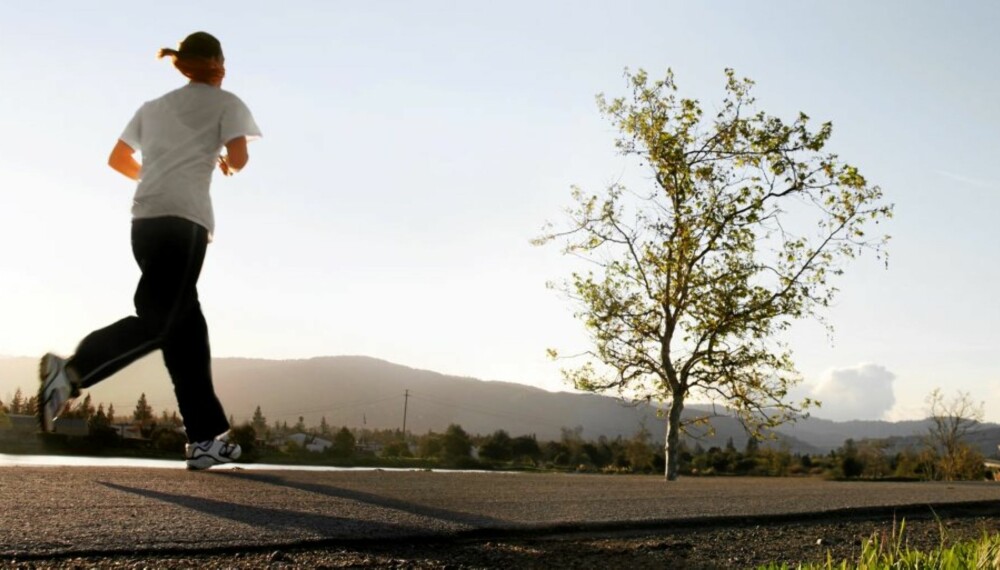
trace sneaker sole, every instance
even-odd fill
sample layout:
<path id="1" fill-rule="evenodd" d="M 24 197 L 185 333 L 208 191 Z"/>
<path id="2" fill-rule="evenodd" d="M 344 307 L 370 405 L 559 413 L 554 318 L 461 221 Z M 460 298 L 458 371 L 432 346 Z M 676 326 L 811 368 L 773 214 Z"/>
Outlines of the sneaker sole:
<path id="1" fill-rule="evenodd" d="M 219 464 L 221 464 L 209 456 L 204 456 L 197 459 L 190 459 L 186 460 L 187 470 L 198 471 L 207 469 Z"/>
<path id="2" fill-rule="evenodd" d="M 43 432 L 50 433 L 54 431 L 54 416 L 51 421 L 46 422 L 46 416 L 47 400 L 45 397 L 45 391 L 50 379 L 50 375 L 54 372 L 52 369 L 52 355 L 48 354 L 41 359 L 39 366 L 39 373 L 40 385 L 37 398 L 37 414 L 40 427 Z"/>
<path id="3" fill-rule="evenodd" d="M 79 391 L 71 386 L 72 391 L 64 402 L 62 406 L 52 417 L 47 423 L 46 418 L 46 410 L 48 401 L 45 397 L 46 388 L 59 372 L 58 357 L 48 352 L 41 360 L 39 364 L 39 373 L 40 385 L 37 398 L 37 415 L 40 427 L 43 432 L 49 433 L 53 433 L 55 429 L 54 423 L 58 417 L 76 398 L 79 394 Z"/>
<path id="4" fill-rule="evenodd" d="M 200 457 L 192 459 L 190 458 L 186 459 L 186 462 L 188 470 L 203 470 L 218 465 L 222 465 L 232 463 L 239 459 L 241 455 L 241 450 L 239 450 L 227 459 L 221 460 L 209 455 L 204 455 Z"/>

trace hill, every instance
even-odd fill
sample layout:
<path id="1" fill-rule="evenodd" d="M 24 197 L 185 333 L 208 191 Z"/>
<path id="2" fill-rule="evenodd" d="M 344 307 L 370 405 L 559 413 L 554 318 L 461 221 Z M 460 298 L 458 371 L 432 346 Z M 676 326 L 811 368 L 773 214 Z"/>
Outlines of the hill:
<path id="1" fill-rule="evenodd" d="M 636 432 L 644 420 L 654 434 L 659 431 L 654 408 L 627 406 L 613 398 L 588 394 L 555 393 L 516 383 L 482 381 L 414 369 L 367 357 L 343 356 L 284 361 L 234 358 L 214 359 L 213 370 L 217 392 L 228 412 L 238 421 L 249 419 L 258 405 L 270 423 L 276 420 L 295 423 L 301 416 L 307 425 L 317 425 L 323 416 L 330 425 L 384 429 L 400 428 L 403 420 L 404 396 L 408 390 L 407 429 L 412 432 L 442 431 L 451 423 L 458 423 L 471 433 L 488 433 L 504 428 L 513 435 L 534 434 L 543 439 L 558 439 L 563 427 L 583 426 L 585 438 L 629 436 Z M 157 412 L 176 409 L 172 386 L 157 352 L 89 390 L 94 402 L 114 403 L 117 415 L 131 414 L 141 392 Z M 37 360 L 32 358 L 0 358 L 0 400 L 8 401 L 16 389 L 33 390 L 37 384 Z"/>
<path id="2" fill-rule="evenodd" d="M 295 360 L 220 358 L 213 361 L 216 389 L 227 410 L 237 422 L 249 419 L 258 405 L 270 424 L 277 420 L 292 424 L 302 417 L 307 425 L 317 425 L 324 416 L 330 425 L 379 429 L 401 428 L 405 403 L 407 410 L 407 429 L 411 432 L 442 431 L 451 423 L 461 424 L 469 433 L 487 434 L 503 428 L 513 435 L 535 434 L 541 439 L 559 439 L 562 428 L 583 427 L 583 438 L 631 436 L 644 424 L 656 440 L 662 441 L 664 425 L 653 405 L 629 406 L 612 397 L 589 394 L 547 391 L 522 384 L 450 376 L 359 356 L 340 356 Z M 917 438 L 928 430 L 926 421 L 899 422 L 869 421 L 839 422 L 810 417 L 778 429 L 779 445 L 786 445 L 792 452 L 816 454 L 841 446 L 846 439 L 885 438 Z M 157 412 L 176 409 L 172 386 L 157 352 L 90 390 L 94 402 L 113 403 L 119 416 L 131 414 L 141 392 Z M 16 389 L 35 390 L 38 360 L 31 358 L 0 358 L 0 400 L 8 401 Z M 703 434 L 695 440 L 704 447 L 723 446 L 730 437 L 739 449 L 746 445 L 747 436 L 735 418 L 723 416 L 713 418 L 714 435 Z M 692 404 L 686 411 L 688 417 L 707 412 L 708 408 Z M 984 448 L 996 449 L 989 433 L 982 439 Z"/>
<path id="3" fill-rule="evenodd" d="M 828 450 L 838 448 L 848 439 L 859 441 L 865 439 L 880 439 L 910 437 L 927 433 L 930 424 L 929 420 L 905 421 L 898 422 L 857 420 L 844 422 L 837 422 L 811 416 L 778 428 L 778 432 L 806 441 L 820 448 Z"/>

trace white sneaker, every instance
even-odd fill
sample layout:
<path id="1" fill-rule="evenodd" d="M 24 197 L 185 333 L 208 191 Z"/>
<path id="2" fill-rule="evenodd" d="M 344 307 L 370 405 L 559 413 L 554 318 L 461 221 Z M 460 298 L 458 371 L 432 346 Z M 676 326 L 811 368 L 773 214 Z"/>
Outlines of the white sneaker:
<path id="1" fill-rule="evenodd" d="M 53 354 L 49 353 L 42 357 L 39 367 L 40 386 L 38 396 L 38 413 L 39 421 L 42 431 L 50 433 L 55 430 L 54 422 L 79 393 L 79 389 L 74 384 L 66 370 L 66 360 Z"/>
<path id="2" fill-rule="evenodd" d="M 186 462 L 188 470 L 203 470 L 219 464 L 229 463 L 239 458 L 241 454 L 241 449 L 239 445 L 228 442 L 228 433 L 211 440 L 185 444 L 185 451 Z"/>

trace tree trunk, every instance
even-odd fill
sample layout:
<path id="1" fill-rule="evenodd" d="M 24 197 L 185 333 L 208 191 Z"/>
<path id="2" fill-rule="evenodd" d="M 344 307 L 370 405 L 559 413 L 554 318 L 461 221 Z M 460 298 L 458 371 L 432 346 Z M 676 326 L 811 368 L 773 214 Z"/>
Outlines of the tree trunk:
<path id="1" fill-rule="evenodd" d="M 665 451 L 666 464 L 665 467 L 665 477 L 666 481 L 673 481 L 677 479 L 679 470 L 680 454 L 680 427 L 681 415 L 684 404 L 682 395 L 675 394 L 671 402 L 668 415 Z"/>

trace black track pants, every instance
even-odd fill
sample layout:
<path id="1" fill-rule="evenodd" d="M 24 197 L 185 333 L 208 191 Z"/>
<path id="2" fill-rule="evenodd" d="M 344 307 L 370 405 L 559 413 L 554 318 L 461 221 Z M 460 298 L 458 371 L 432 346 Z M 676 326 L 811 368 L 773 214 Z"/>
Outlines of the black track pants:
<path id="1" fill-rule="evenodd" d="M 199 304 L 196 287 L 206 252 L 208 237 L 206 228 L 187 220 L 174 217 L 134 219 L 131 233 L 133 253 L 142 273 L 134 298 L 136 314 L 90 334 L 82 340 L 69 364 L 78 374 L 83 388 L 92 386 L 156 349 L 160 349 L 173 383 L 179 409 L 189 440 L 193 442 L 211 439 L 229 429 L 229 423 L 214 390 L 211 371 L 211 359 L 207 326 Z"/>

